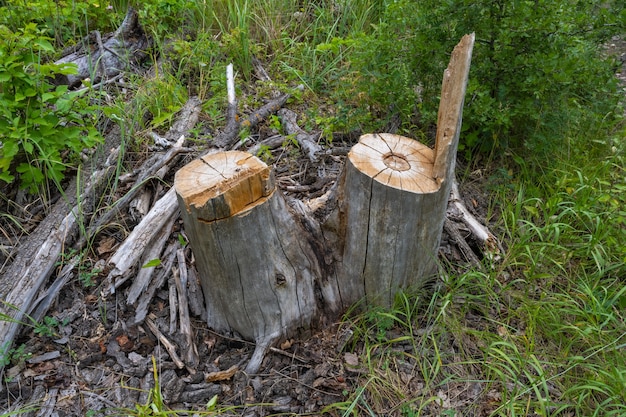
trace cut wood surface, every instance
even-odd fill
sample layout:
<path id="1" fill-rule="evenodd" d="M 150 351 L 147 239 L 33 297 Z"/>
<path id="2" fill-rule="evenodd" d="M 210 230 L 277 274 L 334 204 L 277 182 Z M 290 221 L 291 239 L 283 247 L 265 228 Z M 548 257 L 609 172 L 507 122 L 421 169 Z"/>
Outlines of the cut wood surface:
<path id="1" fill-rule="evenodd" d="M 382 133 L 362 135 L 358 143 L 352 148 L 348 155 L 348 161 L 358 170 L 383 185 L 395 188 L 402 191 L 417 193 L 430 193 L 439 189 L 439 184 L 434 180 L 433 173 L 434 154 L 432 149 L 417 141 L 394 134 Z"/>

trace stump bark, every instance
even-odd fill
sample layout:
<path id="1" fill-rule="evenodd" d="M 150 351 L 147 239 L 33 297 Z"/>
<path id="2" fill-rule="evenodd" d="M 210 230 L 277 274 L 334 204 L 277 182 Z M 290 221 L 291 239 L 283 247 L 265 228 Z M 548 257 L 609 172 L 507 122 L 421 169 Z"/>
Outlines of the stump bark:
<path id="1" fill-rule="evenodd" d="M 326 316 L 333 316 L 362 299 L 368 304 L 391 305 L 398 290 L 423 284 L 436 273 L 438 248 L 445 218 L 461 124 L 462 109 L 474 38 L 473 34 L 464 37 L 454 50 L 443 81 L 435 150 L 412 139 L 393 134 L 381 133 L 363 135 L 349 153 L 343 172 L 322 218 L 308 211 L 302 202 L 288 202 L 275 185 L 271 169 L 257 158 L 244 152 L 232 151 L 208 155 L 185 166 L 176 174 L 175 186 L 184 223 L 197 264 L 207 306 L 207 321 L 210 327 L 222 332 L 234 332 L 247 339 L 257 341 L 257 349 L 248 367 L 250 373 L 258 369 L 265 349 L 277 340 L 308 328 Z"/>

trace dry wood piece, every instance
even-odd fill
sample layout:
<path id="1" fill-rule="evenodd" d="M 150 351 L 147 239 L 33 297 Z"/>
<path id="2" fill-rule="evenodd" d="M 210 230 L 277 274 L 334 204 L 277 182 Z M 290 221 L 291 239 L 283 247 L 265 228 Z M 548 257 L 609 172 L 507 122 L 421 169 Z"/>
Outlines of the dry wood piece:
<path id="1" fill-rule="evenodd" d="M 454 170 L 457 150 L 462 121 L 463 107 L 475 37 L 473 33 L 463 37 L 460 42 L 453 50 L 449 64 L 444 73 L 442 85 L 442 90 L 438 115 L 435 149 L 435 160 L 433 169 L 434 177 L 439 181 L 447 181 L 450 188 L 454 175 Z"/>
<path id="2" fill-rule="evenodd" d="M 174 165 L 178 160 L 179 156 L 187 150 L 183 148 L 185 137 L 188 133 L 196 124 L 201 110 L 201 101 L 196 97 L 190 97 L 178 114 L 175 122 L 165 136 L 167 140 L 174 143 L 172 147 L 163 153 L 158 153 L 149 158 L 135 174 L 137 184 L 141 184 L 148 179 L 156 175 L 159 170 L 165 167 L 169 170 L 169 167 Z M 141 186 L 134 186 L 132 189 L 116 202 L 114 206 L 96 220 L 96 221 L 81 238 L 77 244 L 78 248 L 84 246 L 88 238 L 94 235 L 103 226 L 107 224 L 119 213 L 126 208 L 143 189 Z"/>
<path id="3" fill-rule="evenodd" d="M 167 194 L 155 204 L 153 208 L 134 229 L 124 242 L 110 259 L 108 264 L 113 267 L 108 276 L 109 286 L 108 291 L 113 294 L 117 288 L 128 279 L 144 253 L 143 248 L 148 247 L 161 235 L 167 232 L 167 225 L 171 224 L 171 221 L 177 211 L 175 203 L 175 194 L 174 189 L 170 189 Z"/>
<path id="4" fill-rule="evenodd" d="M 450 205 L 460 213 L 460 218 L 470 231 L 473 237 L 482 245 L 481 249 L 491 256 L 497 255 L 504 252 L 499 242 L 493 234 L 470 213 L 463 203 L 458 189 L 458 185 L 454 182 L 451 189 Z"/>
<path id="5" fill-rule="evenodd" d="M 104 78 L 114 77 L 134 64 L 140 62 L 148 56 L 148 49 L 151 43 L 139 23 L 137 12 L 133 8 L 129 8 L 125 18 L 118 30 L 103 43 L 99 32 L 95 31 L 83 41 L 82 47 L 57 61 L 55 64 L 72 63 L 77 65 L 77 74 L 70 74 L 56 81 L 60 84 L 74 85 L 82 80 L 91 77 L 95 69 L 94 83 Z"/>
<path id="6" fill-rule="evenodd" d="M 318 155 L 322 150 L 321 146 L 316 143 L 320 136 L 319 134 L 310 134 L 301 129 L 297 122 L 297 114 L 291 110 L 285 109 L 280 109 L 277 115 L 281 118 L 285 131 L 289 135 L 295 135 L 295 138 L 302 150 L 312 162 L 316 162 L 318 158 Z"/>
<path id="7" fill-rule="evenodd" d="M 176 351 L 176 346 L 165 337 L 158 327 L 154 321 L 154 317 L 151 315 L 144 320 L 150 330 L 160 342 L 164 346 L 175 365 L 180 369 L 184 368 L 185 366 L 184 362 L 181 360 Z"/>
<path id="8" fill-rule="evenodd" d="M 184 249 L 179 249 L 177 252 L 178 270 L 174 271 L 174 279 L 178 294 L 178 303 L 180 319 L 180 331 L 184 338 L 185 346 L 181 347 L 185 353 L 184 358 L 189 369 L 195 370 L 199 362 L 199 358 L 197 348 L 194 341 L 194 337 L 189 314 L 189 305 L 187 293 L 187 285 L 188 281 L 187 270 L 184 253 Z"/>
<path id="9" fill-rule="evenodd" d="M 66 192 L 67 199 L 63 198 L 56 203 L 51 212 L 21 246 L 15 257 L 15 261 L 6 269 L 0 277 L 0 313 L 5 314 L 13 320 L 0 320 L 0 352 L 5 352 L 10 349 L 21 323 L 24 319 L 24 313 L 30 309 L 37 294 L 51 274 L 64 248 L 74 240 L 78 232 L 78 226 L 79 212 L 91 212 L 99 188 L 108 181 L 113 171 L 110 166 L 93 173 L 85 189 L 78 199 L 74 183 Z M 4 366 L 0 361 L 0 376 Z"/>
<path id="10" fill-rule="evenodd" d="M 202 291 L 194 266 L 188 269 L 188 276 L 189 274 L 188 284 L 189 306 L 192 313 L 196 316 L 204 318 L 206 313 L 206 310 L 204 304 L 204 300 Z"/>
<path id="11" fill-rule="evenodd" d="M 179 243 L 177 242 L 172 244 L 167 248 L 163 257 L 164 261 L 163 266 L 155 278 L 152 278 L 148 287 L 141 295 L 137 302 L 137 306 L 135 310 L 135 317 L 131 325 L 137 324 L 143 322 L 148 313 L 148 307 L 157 290 L 165 283 L 166 277 L 170 272 L 174 262 L 174 258 L 176 257 L 176 249 Z"/>
<path id="12" fill-rule="evenodd" d="M 144 294 L 157 270 L 157 266 L 145 266 L 150 262 L 159 259 L 170 236 L 172 228 L 176 219 L 173 215 L 163 227 L 158 228 L 159 232 L 152 238 L 152 242 L 144 252 L 141 261 L 141 267 L 130 287 L 127 298 L 128 305 L 134 305 L 142 294 Z M 121 278 L 118 282 L 123 280 Z"/>

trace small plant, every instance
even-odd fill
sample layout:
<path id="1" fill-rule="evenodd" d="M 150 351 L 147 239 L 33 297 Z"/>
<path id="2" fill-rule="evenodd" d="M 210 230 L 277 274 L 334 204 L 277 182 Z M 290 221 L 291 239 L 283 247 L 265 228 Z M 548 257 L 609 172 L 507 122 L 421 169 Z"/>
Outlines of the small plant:
<path id="1" fill-rule="evenodd" d="M 34 193 L 48 180 L 58 184 L 63 178 L 63 174 L 73 161 L 77 160 L 82 150 L 98 143 L 102 138 L 94 126 L 94 112 L 85 99 L 84 92 L 69 92 L 67 85 L 54 86 L 51 81 L 57 75 L 76 73 L 76 67 L 70 64 L 43 63 L 54 50 L 49 39 L 35 24 L 29 24 L 15 33 L 4 26 L 0 26 L 0 179 L 11 184 L 18 176 L 21 186 Z"/>
<path id="2" fill-rule="evenodd" d="M 25 345 L 21 344 L 19 347 L 10 349 L 6 352 L 0 349 L 0 366 L 5 367 L 12 363 L 22 363 L 29 359 L 33 354 L 29 352 L 25 352 Z"/>

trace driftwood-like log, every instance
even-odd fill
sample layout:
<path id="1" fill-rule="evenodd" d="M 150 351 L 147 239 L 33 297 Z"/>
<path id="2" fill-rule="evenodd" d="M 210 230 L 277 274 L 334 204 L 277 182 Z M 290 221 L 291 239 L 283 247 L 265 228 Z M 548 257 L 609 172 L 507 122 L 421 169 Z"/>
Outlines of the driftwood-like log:
<path id="1" fill-rule="evenodd" d="M 11 347 L 21 322 L 25 321 L 25 313 L 33 307 L 33 301 L 53 271 L 64 249 L 74 241 L 78 233 L 80 213 L 91 212 L 98 193 L 101 188 L 109 179 L 114 170 L 109 166 L 93 173 L 84 191 L 77 197 L 75 182 L 66 192 L 65 196 L 56 203 L 51 212 L 39 225 L 23 244 L 15 255 L 15 260 L 3 273 L 0 277 L 0 313 L 11 318 L 0 320 L 0 354 L 7 352 Z M 3 364 L 0 360 L 0 377 L 2 374 Z"/>
<path id="2" fill-rule="evenodd" d="M 195 256 L 206 300 L 208 325 L 219 332 L 234 332 L 258 344 L 246 371 L 256 372 L 269 345 L 302 329 L 307 329 L 324 315 L 335 315 L 359 300 L 389 306 L 400 289 L 423 284 L 436 273 L 438 249 L 451 185 L 454 178 L 454 164 L 461 124 L 461 115 L 474 37 L 467 34 L 453 52 L 450 64 L 444 75 L 435 151 L 411 139 L 387 133 L 364 135 L 349 153 L 343 173 L 333 191 L 317 202 L 316 214 L 307 211 L 307 205 L 293 200 L 291 208 L 274 184 L 272 171 L 253 155 L 236 151 L 216 153 L 191 162 L 176 173 L 175 186 L 186 231 Z"/>
<path id="3" fill-rule="evenodd" d="M 148 56 L 148 50 L 150 46 L 150 41 L 139 23 L 138 14 L 133 8 L 129 8 L 124 20 L 116 32 L 103 41 L 99 32 L 92 32 L 83 42 L 82 47 L 57 61 L 56 64 L 72 63 L 77 66 L 77 73 L 63 76 L 55 81 L 60 84 L 74 85 L 87 78 L 91 78 L 93 82 L 97 82 L 104 78 L 111 78 L 126 70 L 132 65 L 140 62 Z"/>

